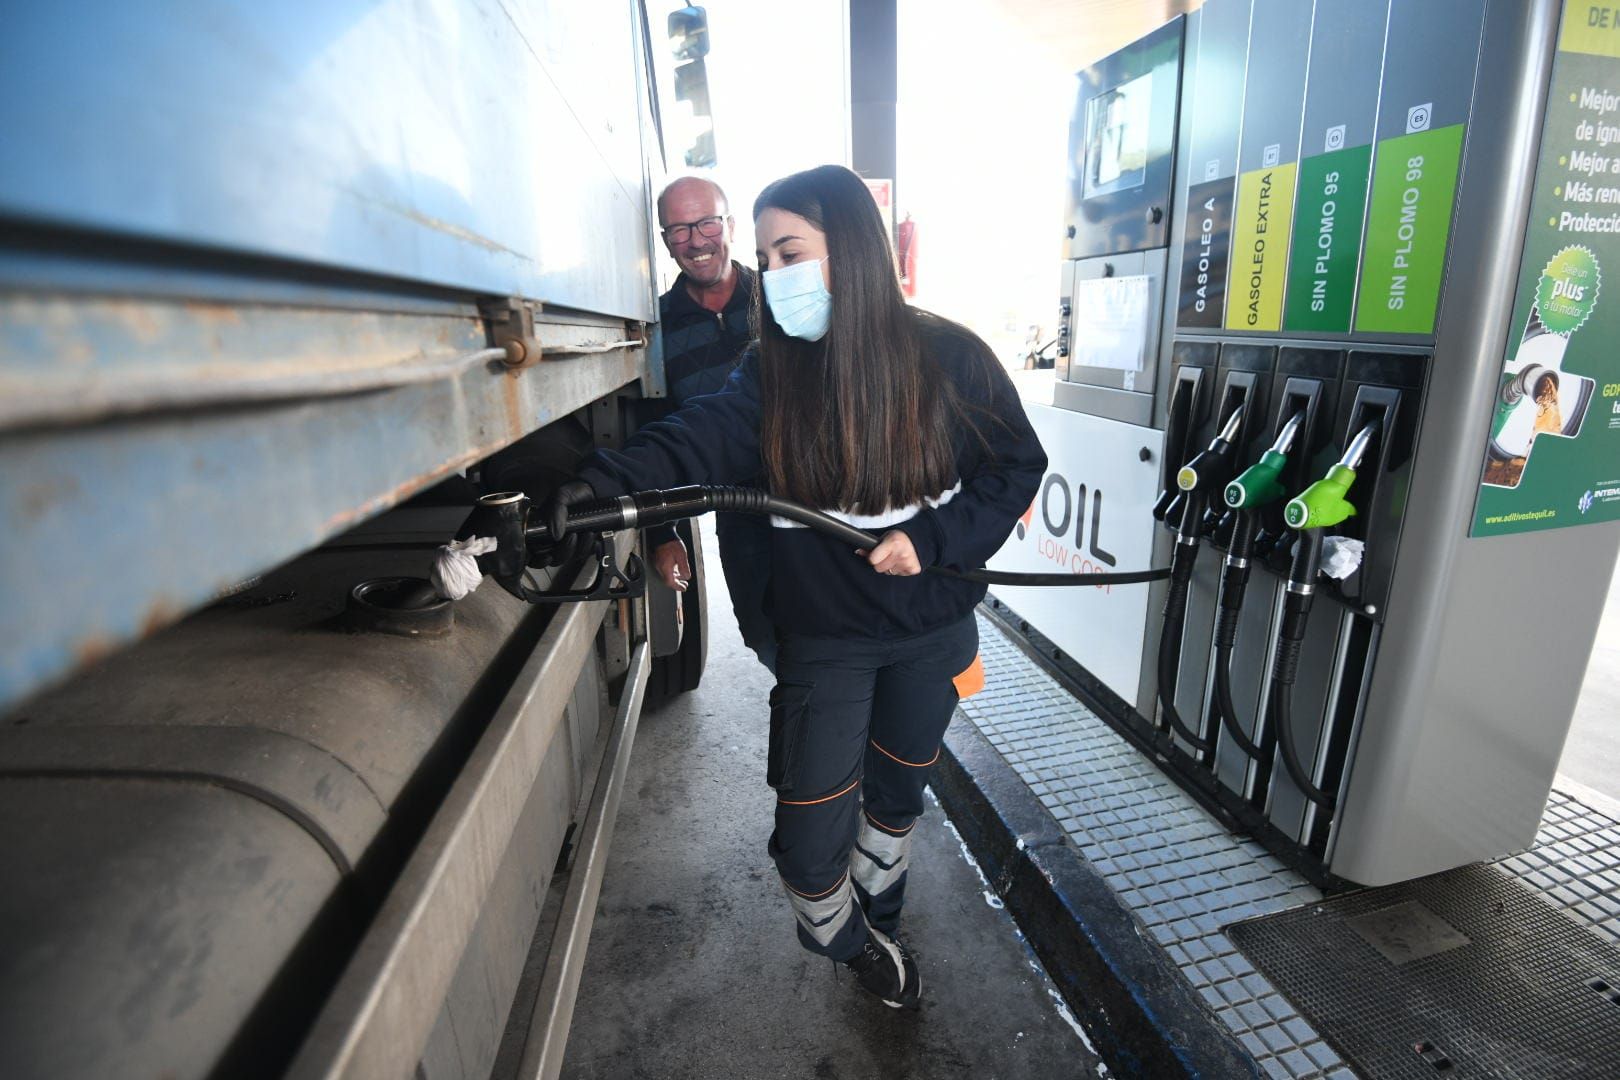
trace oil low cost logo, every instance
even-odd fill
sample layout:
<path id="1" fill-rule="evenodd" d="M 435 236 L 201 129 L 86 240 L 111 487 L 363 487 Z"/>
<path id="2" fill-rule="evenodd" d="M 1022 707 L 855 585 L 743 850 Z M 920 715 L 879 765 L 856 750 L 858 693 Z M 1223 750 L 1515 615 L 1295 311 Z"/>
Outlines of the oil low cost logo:
<path id="1" fill-rule="evenodd" d="M 1062 473 L 1048 473 L 1035 500 L 1016 523 L 1015 532 L 1019 540 L 1026 540 L 1034 531 L 1034 517 L 1039 509 L 1044 535 L 1035 537 L 1039 555 L 1077 574 L 1117 565 L 1117 557 L 1100 545 L 1103 496 L 1101 489 L 1089 490 L 1085 483 L 1074 485 Z M 1072 525 L 1073 548 L 1067 545 Z"/>

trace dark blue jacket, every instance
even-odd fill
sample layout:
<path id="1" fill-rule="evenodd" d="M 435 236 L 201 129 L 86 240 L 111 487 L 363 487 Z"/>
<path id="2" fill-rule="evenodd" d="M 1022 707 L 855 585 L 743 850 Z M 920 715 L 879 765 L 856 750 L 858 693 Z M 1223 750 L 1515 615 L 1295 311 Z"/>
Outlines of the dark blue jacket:
<path id="1" fill-rule="evenodd" d="M 899 528 L 909 536 L 922 564 L 974 569 L 998 550 L 1035 495 L 1048 462 L 1009 378 L 979 339 L 955 327 L 923 319 L 923 360 L 951 383 L 976 420 L 977 433 L 963 429 L 955 437 L 958 484 L 928 505 L 865 518 L 824 507 L 873 533 Z M 986 593 L 983 585 L 927 574 L 909 577 L 881 575 L 842 542 L 780 520 L 772 531 L 770 588 L 766 604 L 774 622 L 783 632 L 818 637 L 903 638 L 937 629 L 969 613 Z M 597 451 L 580 472 L 600 497 L 694 483 L 741 484 L 761 475 L 758 357 L 751 349 L 719 392 L 694 399 L 673 416 L 639 430 L 620 451 Z"/>
<path id="2" fill-rule="evenodd" d="M 731 297 L 720 313 L 703 308 L 687 292 L 685 274 L 679 275 L 673 287 L 660 297 L 660 330 L 669 400 L 678 408 L 691 398 L 716 392 L 722 388 L 751 338 L 750 315 L 757 279 L 755 271 L 733 261 L 739 279 Z"/>
<path id="3" fill-rule="evenodd" d="M 638 410 L 638 427 L 670 416 L 692 398 L 718 392 L 735 369 L 743 351 L 751 343 L 750 315 L 757 283 L 756 272 L 733 260 L 732 265 L 739 278 L 732 295 L 720 313 L 710 311 L 695 301 L 686 288 L 686 275 L 680 273 L 671 289 L 660 296 L 660 330 L 668 395 L 667 399 L 643 399 Z M 647 543 L 650 550 L 678 536 L 673 524 L 648 530 Z"/>

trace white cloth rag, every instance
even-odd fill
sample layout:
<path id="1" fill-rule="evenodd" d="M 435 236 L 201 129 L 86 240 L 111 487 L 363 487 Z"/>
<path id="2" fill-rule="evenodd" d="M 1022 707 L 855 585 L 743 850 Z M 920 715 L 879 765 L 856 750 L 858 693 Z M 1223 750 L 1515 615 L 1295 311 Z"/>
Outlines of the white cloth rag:
<path id="1" fill-rule="evenodd" d="M 1364 542 L 1358 539 L 1334 535 L 1324 538 L 1321 565 L 1321 572 L 1334 580 L 1344 580 L 1362 564 L 1364 553 Z"/>
<path id="2" fill-rule="evenodd" d="M 430 576 L 431 583 L 440 596 L 453 601 L 458 600 L 472 593 L 482 581 L 483 575 L 476 562 L 476 557 L 494 551 L 499 545 L 494 537 L 471 537 L 464 540 L 455 540 L 439 547 Z"/>

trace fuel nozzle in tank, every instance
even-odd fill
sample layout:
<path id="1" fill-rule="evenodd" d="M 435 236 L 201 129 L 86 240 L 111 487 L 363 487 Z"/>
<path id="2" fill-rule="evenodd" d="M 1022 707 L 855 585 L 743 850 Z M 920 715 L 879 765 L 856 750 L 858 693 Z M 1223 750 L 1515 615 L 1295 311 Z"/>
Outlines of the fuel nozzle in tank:
<path id="1" fill-rule="evenodd" d="M 1380 425 L 1375 421 L 1366 425 L 1353 437 L 1340 459 L 1325 475 L 1289 502 L 1285 509 L 1285 520 L 1290 527 L 1297 530 L 1332 527 L 1355 515 L 1357 509 L 1345 498 L 1356 477 L 1356 472 L 1372 442 L 1379 435 Z"/>
<path id="2" fill-rule="evenodd" d="M 597 532 L 636 524 L 635 510 L 621 505 L 626 500 L 598 500 L 570 512 L 570 530 L 590 537 L 596 573 L 594 582 L 583 590 L 541 592 L 531 573 L 531 568 L 572 563 L 573 555 L 562 556 L 566 537 L 552 537 L 547 523 L 531 519 L 531 499 L 520 491 L 492 493 L 479 498 L 458 533 L 457 544 L 475 544 L 463 551 L 476 562 L 474 574 L 491 576 L 511 595 L 531 603 L 550 604 L 639 597 L 646 587 L 640 557 L 632 553 L 621 568 L 608 532 Z M 465 589 L 447 589 L 451 560 L 442 558 L 435 568 L 435 586 L 441 595 L 455 597 L 476 586 L 476 579 Z M 453 557 L 462 554 L 447 549 L 446 553 Z"/>

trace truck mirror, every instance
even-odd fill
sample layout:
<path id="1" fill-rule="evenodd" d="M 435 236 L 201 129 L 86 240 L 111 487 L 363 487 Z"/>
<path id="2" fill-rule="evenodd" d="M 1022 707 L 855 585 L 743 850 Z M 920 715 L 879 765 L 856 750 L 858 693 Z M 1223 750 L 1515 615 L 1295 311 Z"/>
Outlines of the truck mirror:
<path id="1" fill-rule="evenodd" d="M 671 12 L 668 17 L 668 33 L 671 51 L 677 61 L 697 61 L 707 55 L 709 50 L 709 41 L 706 11 L 703 7 L 689 5 Z"/>
<path id="2" fill-rule="evenodd" d="M 685 164 L 691 168 L 712 167 L 716 161 L 713 122 L 705 64 L 702 59 L 694 59 L 677 67 L 674 74 L 675 99 L 688 105 L 689 115 L 677 127 L 687 148 L 684 155 Z"/>

